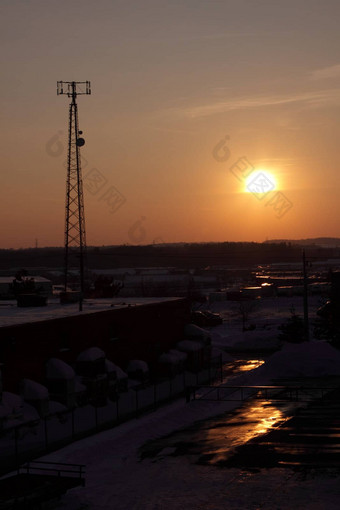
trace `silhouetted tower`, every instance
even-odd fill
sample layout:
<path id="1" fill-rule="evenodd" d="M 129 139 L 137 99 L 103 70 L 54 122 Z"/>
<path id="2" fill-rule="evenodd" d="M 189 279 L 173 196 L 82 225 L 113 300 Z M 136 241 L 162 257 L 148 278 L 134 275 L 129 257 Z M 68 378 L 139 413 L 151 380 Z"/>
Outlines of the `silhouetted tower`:
<path id="1" fill-rule="evenodd" d="M 91 94 L 90 82 L 67 82 L 59 81 L 57 84 L 57 95 L 67 95 L 71 100 L 69 111 L 69 132 L 68 145 L 67 168 L 66 196 L 65 235 L 65 260 L 64 258 L 65 293 L 69 282 L 69 274 L 71 265 L 71 255 L 79 258 L 80 290 L 80 294 L 79 309 L 82 310 L 82 302 L 84 290 L 84 262 L 86 247 L 85 223 L 84 208 L 83 189 L 81 167 L 80 148 L 85 144 L 85 140 L 81 136 L 83 131 L 79 131 L 78 120 L 77 95 L 87 95 Z"/>

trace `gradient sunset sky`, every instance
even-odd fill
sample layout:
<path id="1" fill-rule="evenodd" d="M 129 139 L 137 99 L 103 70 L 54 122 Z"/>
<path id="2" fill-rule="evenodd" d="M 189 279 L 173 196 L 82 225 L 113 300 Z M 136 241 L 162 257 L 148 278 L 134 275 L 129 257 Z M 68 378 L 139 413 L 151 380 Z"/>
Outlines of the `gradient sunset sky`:
<path id="1" fill-rule="evenodd" d="M 82 150 L 87 240 L 87 245 L 144 244 L 156 242 L 255 241 L 277 238 L 339 237 L 340 198 L 340 2 L 336 0 L 139 0 L 21 0 L 1 0 L 1 158 L 1 248 L 34 247 L 37 238 L 39 246 L 63 246 L 64 236 L 67 123 L 69 98 L 56 95 L 56 81 L 92 81 L 92 95 L 78 97 L 80 124 L 87 143 Z M 253 169 L 268 171 L 278 186 L 261 195 L 244 191 L 245 160 Z M 101 189 L 93 188 L 93 176 L 100 179 Z"/>

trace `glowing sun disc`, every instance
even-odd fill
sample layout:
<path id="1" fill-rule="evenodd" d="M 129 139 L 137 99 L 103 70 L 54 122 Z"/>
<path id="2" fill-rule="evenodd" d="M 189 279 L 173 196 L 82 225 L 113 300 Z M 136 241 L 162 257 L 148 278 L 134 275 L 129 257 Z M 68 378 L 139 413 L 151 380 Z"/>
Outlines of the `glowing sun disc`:
<path id="1" fill-rule="evenodd" d="M 267 193 L 276 189 L 277 185 L 274 177 L 271 173 L 265 170 L 254 170 L 247 178 L 245 184 L 245 192 L 249 192 L 257 194 L 262 194 Z"/>

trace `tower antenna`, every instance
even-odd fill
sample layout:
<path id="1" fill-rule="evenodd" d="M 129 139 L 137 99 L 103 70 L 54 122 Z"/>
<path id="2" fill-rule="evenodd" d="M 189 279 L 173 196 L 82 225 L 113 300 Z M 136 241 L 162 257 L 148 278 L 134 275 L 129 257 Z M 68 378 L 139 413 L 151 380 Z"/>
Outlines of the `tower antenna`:
<path id="1" fill-rule="evenodd" d="M 79 276 L 80 286 L 79 309 L 81 312 L 84 292 L 84 261 L 86 250 L 86 240 L 83 189 L 81 167 L 80 147 L 85 144 L 85 140 L 81 136 L 83 131 L 79 131 L 78 118 L 78 109 L 76 99 L 78 95 L 87 95 L 91 94 L 91 86 L 89 81 L 81 82 L 69 81 L 71 82 L 57 81 L 57 95 L 67 95 L 71 100 L 69 107 L 69 117 L 67 169 L 66 194 L 65 235 L 64 270 L 64 276 L 65 294 L 70 280 L 71 256 L 79 258 Z"/>

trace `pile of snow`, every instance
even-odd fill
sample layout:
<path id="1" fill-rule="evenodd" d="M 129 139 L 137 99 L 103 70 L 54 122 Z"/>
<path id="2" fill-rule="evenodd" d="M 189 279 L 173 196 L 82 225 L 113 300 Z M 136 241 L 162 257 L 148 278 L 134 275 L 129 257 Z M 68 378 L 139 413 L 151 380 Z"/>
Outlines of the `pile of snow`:
<path id="1" fill-rule="evenodd" d="M 211 355 L 212 359 L 216 358 L 220 356 L 222 357 L 222 361 L 223 363 L 234 362 L 235 360 L 235 358 L 228 353 L 223 350 L 222 350 L 217 347 L 213 347 L 211 353 Z"/>
<path id="2" fill-rule="evenodd" d="M 7 417 L 10 415 L 17 415 L 22 413 L 23 405 L 22 398 L 18 395 L 7 392 L 3 392 L 2 399 L 0 403 L 0 417 Z"/>
<path id="3" fill-rule="evenodd" d="M 49 397 L 48 389 L 44 386 L 36 382 L 29 379 L 23 379 L 21 382 L 21 394 L 24 399 L 29 401 L 36 400 L 47 400 Z"/>
<path id="4" fill-rule="evenodd" d="M 24 399 L 20 396 L 9 392 L 4 392 L 3 395 L 2 402 L 0 402 L 0 416 L 1 422 L 3 419 L 3 427 L 8 430 L 17 425 L 32 421 L 39 420 L 39 415 L 33 406 L 22 400 Z"/>
<path id="5" fill-rule="evenodd" d="M 280 343 L 278 339 L 279 330 L 277 329 L 280 323 L 269 325 L 268 329 L 258 327 L 256 329 L 249 331 L 242 331 L 240 325 L 233 325 L 225 324 L 215 327 L 210 331 L 212 343 L 214 345 L 221 348 L 225 347 L 231 350 L 243 351 L 250 350 L 263 350 L 272 349 L 274 350 L 280 347 Z"/>
<path id="6" fill-rule="evenodd" d="M 107 359 L 105 359 L 105 369 L 106 373 L 110 374 L 117 371 L 116 369 L 117 369 L 116 365 L 114 363 Z"/>
<path id="7" fill-rule="evenodd" d="M 47 379 L 57 379 L 70 380 L 75 377 L 75 373 L 72 367 L 63 361 L 59 359 L 55 358 L 50 358 L 46 364 L 46 375 Z"/>
<path id="8" fill-rule="evenodd" d="M 227 326 L 225 325 L 220 326 L 217 326 L 212 329 L 210 333 L 212 344 L 216 346 L 224 347 L 233 344 L 233 337 L 231 337 L 230 332 L 230 327 L 228 333 L 227 330 Z"/>
<path id="9" fill-rule="evenodd" d="M 130 360 L 128 364 L 127 371 L 129 373 L 133 373 L 139 371 L 144 372 L 142 373 L 147 373 L 150 371 L 146 362 L 142 360 Z"/>
<path id="10" fill-rule="evenodd" d="M 186 353 L 175 349 L 172 349 L 168 351 L 169 353 L 170 354 L 180 361 L 184 362 L 187 358 L 187 354 Z"/>
<path id="11" fill-rule="evenodd" d="M 80 353 L 76 361 L 79 362 L 83 362 L 88 361 L 93 362 L 99 359 L 105 358 L 106 355 L 105 355 L 104 351 L 103 351 L 97 347 L 92 347 Z"/>
<path id="12" fill-rule="evenodd" d="M 205 343 L 210 342 L 211 337 L 210 333 L 205 330 L 194 324 L 186 324 L 184 329 L 184 333 L 187 338 L 195 340 L 195 339 L 203 341 Z"/>
<path id="13" fill-rule="evenodd" d="M 179 364 L 183 363 L 187 358 L 187 354 L 184 352 L 179 351 L 175 349 L 174 349 L 162 354 L 159 358 L 159 362 L 166 364 L 178 365 Z"/>
<path id="14" fill-rule="evenodd" d="M 82 381 L 82 377 L 78 376 L 76 376 L 75 381 L 75 393 L 82 393 L 87 391 L 87 389 L 85 385 L 80 381 Z"/>
<path id="15" fill-rule="evenodd" d="M 229 350 L 240 351 L 265 351 L 276 350 L 280 348 L 281 342 L 278 338 L 276 334 L 274 334 L 270 331 L 265 331 L 260 334 L 253 332 L 245 332 L 243 339 L 236 342 L 229 346 Z"/>
<path id="16" fill-rule="evenodd" d="M 283 379 L 288 379 L 304 377 L 313 377 L 336 376 L 340 376 L 340 351 L 331 346 L 329 343 L 320 341 L 311 341 L 298 344 L 286 343 L 281 351 L 277 352 L 270 357 L 266 363 L 253 372 L 252 378 L 257 384 L 264 380 Z"/>
<path id="17" fill-rule="evenodd" d="M 68 411 L 67 407 L 60 403 L 55 401 L 50 401 L 49 406 L 49 414 L 51 415 L 68 412 Z"/>
<path id="18" fill-rule="evenodd" d="M 30 404 L 26 402 L 23 403 L 22 411 L 22 415 L 21 419 L 22 423 L 36 421 L 40 420 L 40 417 L 38 412 L 33 405 Z M 16 417 L 12 420 L 8 420 L 6 425 L 8 429 L 9 429 L 18 424 Z M 45 400 L 45 405 L 48 406 L 48 405 Z"/>
<path id="19" fill-rule="evenodd" d="M 176 364 L 177 362 L 177 360 L 168 352 L 166 353 L 162 353 L 160 356 L 158 361 L 161 363 L 168 364 Z"/>
<path id="20" fill-rule="evenodd" d="M 202 350 L 202 344 L 199 342 L 194 341 L 190 340 L 185 340 L 178 342 L 176 346 L 178 349 L 179 350 L 185 352 L 193 352 Z"/>
<path id="21" fill-rule="evenodd" d="M 111 361 L 106 359 L 105 362 L 106 372 L 109 373 L 113 372 L 114 371 L 116 372 L 117 380 L 121 380 L 126 379 L 128 378 L 127 374 L 118 366 L 116 365 Z"/>

